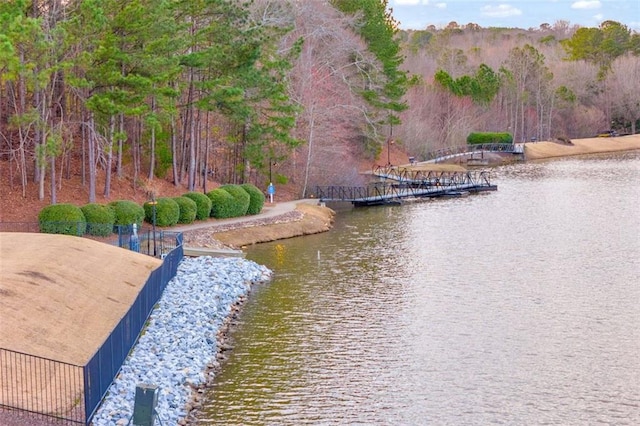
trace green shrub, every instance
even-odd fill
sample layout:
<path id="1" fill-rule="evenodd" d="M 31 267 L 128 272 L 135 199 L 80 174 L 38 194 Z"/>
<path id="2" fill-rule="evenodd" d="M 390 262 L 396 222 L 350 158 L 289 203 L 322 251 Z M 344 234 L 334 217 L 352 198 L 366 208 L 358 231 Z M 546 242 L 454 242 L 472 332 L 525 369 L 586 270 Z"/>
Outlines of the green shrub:
<path id="1" fill-rule="evenodd" d="M 511 134 L 506 132 L 473 132 L 468 135 L 467 140 L 467 144 L 471 144 L 474 145 L 479 144 L 502 143 L 506 143 L 510 144 L 513 143 L 513 138 Z"/>
<path id="2" fill-rule="evenodd" d="M 265 200 L 265 196 L 263 192 L 258 188 L 254 185 L 250 184 L 242 184 L 241 187 L 248 193 L 250 197 L 250 201 L 248 209 L 246 215 L 254 215 L 260 213 L 264 205 Z"/>
<path id="3" fill-rule="evenodd" d="M 205 194 L 197 192 L 188 192 L 190 193 L 183 194 L 183 196 L 191 199 L 195 202 L 197 206 L 196 217 L 197 220 L 205 220 L 210 217 L 212 205 L 211 199 Z"/>
<path id="4" fill-rule="evenodd" d="M 142 224 L 145 214 L 144 208 L 133 201 L 127 200 L 117 200 L 108 204 L 114 209 L 115 217 L 114 225 L 131 225 L 135 223 L 140 228 Z"/>
<path id="5" fill-rule="evenodd" d="M 193 223 L 196 217 L 197 206 L 195 201 L 187 197 L 179 196 L 172 199 L 178 204 L 179 208 L 179 214 L 178 223 L 185 224 Z"/>
<path id="6" fill-rule="evenodd" d="M 229 185 L 224 185 L 219 188 L 228 192 L 233 197 L 235 201 L 233 209 L 233 217 L 237 217 L 246 215 L 249 207 L 250 201 L 250 195 L 240 185 L 236 185 L 228 184 Z"/>
<path id="7" fill-rule="evenodd" d="M 113 232 L 113 228 L 115 221 L 115 212 L 113 207 L 96 203 L 90 203 L 81 207 L 82 212 L 86 220 L 87 224 L 86 232 L 90 235 L 99 236 L 108 236 Z"/>
<path id="8" fill-rule="evenodd" d="M 52 234 L 61 234 L 81 236 L 86 232 L 86 220 L 82 211 L 78 206 L 63 203 L 46 206 L 39 212 L 38 219 L 40 232 Z"/>
<path id="9" fill-rule="evenodd" d="M 166 197 L 161 197 L 156 199 L 155 210 L 155 225 L 162 227 L 173 226 L 177 224 L 180 217 L 180 208 L 178 204 L 174 199 Z M 143 206 L 145 215 L 145 221 L 149 223 L 154 223 L 154 205 L 150 202 L 145 202 Z"/>
<path id="10" fill-rule="evenodd" d="M 211 217 L 220 219 L 234 217 L 233 215 L 235 210 L 235 200 L 233 196 L 225 190 L 219 188 L 211 191 L 206 194 L 212 201 Z"/>

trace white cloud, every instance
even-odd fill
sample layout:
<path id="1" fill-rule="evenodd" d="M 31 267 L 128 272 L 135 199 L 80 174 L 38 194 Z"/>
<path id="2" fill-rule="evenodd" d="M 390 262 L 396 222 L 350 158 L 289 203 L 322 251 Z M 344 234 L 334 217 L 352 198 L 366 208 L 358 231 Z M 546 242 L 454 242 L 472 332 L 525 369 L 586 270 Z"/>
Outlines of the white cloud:
<path id="1" fill-rule="evenodd" d="M 494 18 L 501 18 L 513 16 L 517 16 L 522 15 L 522 11 L 510 5 L 504 4 L 496 6 L 483 6 L 481 10 L 482 15 Z"/>
<path id="2" fill-rule="evenodd" d="M 572 9 L 599 9 L 601 6 L 601 2 L 598 0 L 581 0 L 574 2 L 571 6 Z"/>
<path id="3" fill-rule="evenodd" d="M 447 8 L 447 4 L 445 3 L 436 3 L 434 6 L 439 9 L 445 9 Z"/>
<path id="4" fill-rule="evenodd" d="M 395 0 L 395 5 L 402 6 L 411 6 L 421 4 L 428 4 L 428 0 Z"/>
<path id="5" fill-rule="evenodd" d="M 595 20 L 600 21 L 602 21 L 604 19 L 604 15 L 602 13 L 598 13 L 600 14 L 597 14 L 593 16 Z"/>

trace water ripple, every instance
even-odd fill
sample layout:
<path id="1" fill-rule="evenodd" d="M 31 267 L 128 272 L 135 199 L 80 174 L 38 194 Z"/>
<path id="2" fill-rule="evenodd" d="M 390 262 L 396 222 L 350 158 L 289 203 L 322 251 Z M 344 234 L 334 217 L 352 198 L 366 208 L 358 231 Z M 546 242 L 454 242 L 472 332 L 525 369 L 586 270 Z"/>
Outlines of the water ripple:
<path id="1" fill-rule="evenodd" d="M 637 153 L 614 157 L 575 159 L 503 167 L 496 171 L 499 191 L 486 195 L 394 207 L 359 209 L 340 213 L 334 232 L 255 247 L 249 256 L 277 271 L 275 281 L 251 295 L 233 337 L 235 348 L 211 392 L 201 424 L 286 425 L 420 425 L 550 424 L 557 425 L 612 424 L 640 425 L 640 216 L 637 209 L 640 204 L 640 157 Z"/>

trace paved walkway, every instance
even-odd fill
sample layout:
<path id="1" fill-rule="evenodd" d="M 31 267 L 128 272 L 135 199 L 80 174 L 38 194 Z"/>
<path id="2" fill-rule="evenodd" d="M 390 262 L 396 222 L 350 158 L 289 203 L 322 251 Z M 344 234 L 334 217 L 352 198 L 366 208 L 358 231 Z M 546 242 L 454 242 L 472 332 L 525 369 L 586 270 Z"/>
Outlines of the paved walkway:
<path id="1" fill-rule="evenodd" d="M 299 203 L 311 203 L 315 204 L 319 201 L 316 199 L 302 199 L 298 200 L 283 202 L 276 202 L 272 204 L 265 202 L 262 211 L 256 215 L 250 215 L 226 219 L 210 219 L 206 221 L 200 221 L 189 224 L 171 227 L 171 231 L 181 232 L 227 225 L 231 224 L 251 222 L 252 221 L 275 217 L 294 211 Z"/>

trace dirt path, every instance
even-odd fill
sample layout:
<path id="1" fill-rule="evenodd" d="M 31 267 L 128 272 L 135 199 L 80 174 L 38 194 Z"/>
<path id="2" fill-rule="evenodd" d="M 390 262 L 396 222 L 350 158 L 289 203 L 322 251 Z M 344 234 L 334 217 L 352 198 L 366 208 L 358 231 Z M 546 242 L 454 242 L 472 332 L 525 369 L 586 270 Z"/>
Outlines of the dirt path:
<path id="1" fill-rule="evenodd" d="M 194 247 L 220 249 L 229 248 L 237 249 L 257 243 L 266 242 L 328 231 L 331 227 L 335 213 L 327 207 L 319 206 L 317 200 L 299 200 L 297 201 L 281 203 L 276 206 L 268 206 L 258 215 L 199 224 L 178 229 L 183 232 L 185 247 Z"/>

